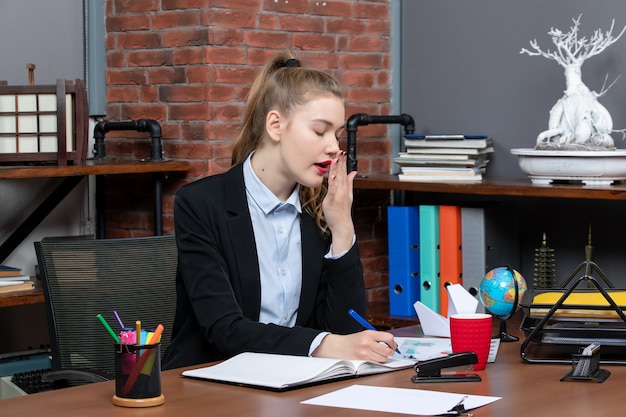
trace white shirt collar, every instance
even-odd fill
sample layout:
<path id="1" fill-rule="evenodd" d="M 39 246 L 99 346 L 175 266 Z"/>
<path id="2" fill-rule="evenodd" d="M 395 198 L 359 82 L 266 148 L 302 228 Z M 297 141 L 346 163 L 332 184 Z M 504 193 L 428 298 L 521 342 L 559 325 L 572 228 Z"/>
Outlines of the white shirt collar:
<path id="1" fill-rule="evenodd" d="M 299 214 L 301 212 L 301 208 L 299 196 L 299 189 L 300 185 L 296 184 L 293 191 L 285 202 L 280 201 L 261 181 L 254 172 L 251 165 L 251 159 L 254 153 L 254 151 L 244 162 L 243 171 L 246 190 L 249 196 L 266 215 L 284 206 L 289 204 L 294 206 Z"/>

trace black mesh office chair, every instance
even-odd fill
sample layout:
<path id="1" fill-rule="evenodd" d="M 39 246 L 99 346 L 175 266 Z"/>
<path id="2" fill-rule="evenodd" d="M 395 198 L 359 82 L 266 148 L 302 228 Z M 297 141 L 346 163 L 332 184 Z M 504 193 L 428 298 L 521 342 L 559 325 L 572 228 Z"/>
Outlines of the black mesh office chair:
<path id="1" fill-rule="evenodd" d="M 160 322 L 165 326 L 161 341 L 161 352 L 164 353 L 170 339 L 175 310 L 175 277 L 177 265 L 177 250 L 174 236 L 153 236 L 136 238 L 83 240 L 44 240 L 35 244 L 43 286 L 50 336 L 52 359 L 52 372 L 47 374 L 47 378 L 69 380 L 71 386 L 86 381 L 90 382 L 114 378 L 114 340 L 97 318 L 100 313 L 118 335 L 121 329 L 114 315 L 115 310 L 126 327 L 134 328 L 135 320 L 141 320 L 143 329 L 154 329 Z"/>

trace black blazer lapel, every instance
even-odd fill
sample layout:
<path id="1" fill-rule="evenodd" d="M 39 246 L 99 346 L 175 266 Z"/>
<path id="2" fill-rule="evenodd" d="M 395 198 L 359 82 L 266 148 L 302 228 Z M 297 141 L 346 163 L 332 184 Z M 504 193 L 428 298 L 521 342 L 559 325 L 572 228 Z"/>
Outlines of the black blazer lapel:
<path id="1" fill-rule="evenodd" d="M 301 325 L 306 325 L 310 320 L 312 316 L 315 303 L 315 295 L 319 293 L 320 280 L 322 272 L 323 264 L 322 259 L 328 249 L 329 240 L 324 237 L 321 231 L 317 226 L 315 220 L 308 214 L 302 213 L 300 217 L 301 221 L 302 265 L 302 285 L 299 309 L 297 322 Z"/>
<path id="2" fill-rule="evenodd" d="M 241 298 L 238 303 L 243 307 L 243 315 L 253 320 L 259 320 L 261 295 L 260 291 L 260 274 L 254 234 L 246 197 L 245 185 L 243 178 L 243 163 L 230 170 L 228 177 L 224 184 L 224 196 L 228 213 L 227 226 L 231 237 L 239 236 L 246 238 L 231 239 L 232 253 L 235 258 L 229 265 L 236 265 L 237 271 L 232 271 L 232 283 L 237 297 Z"/>

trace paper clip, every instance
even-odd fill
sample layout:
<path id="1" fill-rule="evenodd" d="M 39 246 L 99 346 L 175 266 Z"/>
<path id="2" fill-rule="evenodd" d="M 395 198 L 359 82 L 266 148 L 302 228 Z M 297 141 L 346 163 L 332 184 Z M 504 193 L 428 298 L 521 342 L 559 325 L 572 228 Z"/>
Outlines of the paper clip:
<path id="1" fill-rule="evenodd" d="M 459 415 L 461 415 L 469 417 L 473 417 L 473 414 L 468 412 L 467 411 L 464 406 L 464 401 L 469 397 L 466 395 L 461 398 L 461 399 L 455 406 L 448 410 L 446 411 L 449 413 L 456 413 Z"/>
<path id="2" fill-rule="evenodd" d="M 135 354 L 134 349 L 132 349 L 133 345 L 125 344 L 119 343 L 121 344 L 116 344 L 116 346 L 119 346 L 119 350 L 116 350 L 117 353 L 124 354 Z"/>

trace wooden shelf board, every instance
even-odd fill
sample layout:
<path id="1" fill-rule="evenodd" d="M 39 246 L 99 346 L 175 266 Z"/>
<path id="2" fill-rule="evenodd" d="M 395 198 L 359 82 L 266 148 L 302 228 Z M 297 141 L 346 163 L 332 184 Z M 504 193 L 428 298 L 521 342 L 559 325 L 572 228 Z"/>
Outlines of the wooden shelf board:
<path id="1" fill-rule="evenodd" d="M 41 284 L 37 282 L 36 287 L 30 290 L 19 291 L 4 293 L 0 294 L 0 308 L 18 306 L 32 304 L 39 304 L 44 302 L 44 298 L 43 291 Z"/>
<path id="2" fill-rule="evenodd" d="M 357 176 L 354 183 L 355 189 L 390 190 L 396 190 L 427 193 L 440 193 L 489 196 L 559 198 L 605 200 L 626 200 L 626 185 L 622 184 L 607 186 L 585 186 L 581 184 L 561 184 L 539 185 L 532 184 L 529 180 L 507 179 L 489 179 L 474 183 L 457 183 L 400 181 L 396 175 L 381 175 L 364 176 Z"/>
<path id="3" fill-rule="evenodd" d="M 188 170 L 190 165 L 188 161 L 173 161 L 169 160 L 161 161 L 136 161 L 114 160 L 105 159 L 103 162 L 96 162 L 92 160 L 83 165 L 71 165 L 67 166 L 47 165 L 19 166 L 0 166 L 0 179 L 46 178 L 51 177 L 60 177 L 117 174 L 144 173 L 171 172 L 183 172 Z"/>

